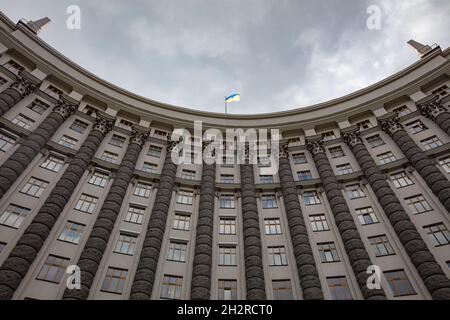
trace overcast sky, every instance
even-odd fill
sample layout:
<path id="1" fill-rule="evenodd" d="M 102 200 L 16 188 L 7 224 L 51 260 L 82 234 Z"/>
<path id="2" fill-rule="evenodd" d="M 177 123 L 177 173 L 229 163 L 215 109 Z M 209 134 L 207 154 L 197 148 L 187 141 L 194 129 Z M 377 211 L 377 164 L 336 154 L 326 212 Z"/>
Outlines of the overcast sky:
<path id="1" fill-rule="evenodd" d="M 126 89 L 149 98 L 171 104 L 209 111 L 223 112 L 225 95 L 237 92 L 241 93 L 241 101 L 229 104 L 229 113 L 265 113 L 301 107 L 329 100 L 352 92 L 374 83 L 404 68 L 418 59 L 417 54 L 405 43 L 410 39 L 429 44 L 437 43 L 444 49 L 450 46 L 450 0 L 331 0 L 325 1 L 273 0 L 167 0 L 135 1 L 17 0 L 0 0 L 0 9 L 15 22 L 22 17 L 32 21 L 47 16 L 53 21 L 41 31 L 40 37 L 67 57 L 100 77 Z M 81 8 L 81 30 L 71 30 L 66 27 L 67 7 L 74 4 Z M 367 9 L 369 5 L 378 5 L 381 10 L 381 29 L 369 30 L 366 24 L 368 18 Z"/>

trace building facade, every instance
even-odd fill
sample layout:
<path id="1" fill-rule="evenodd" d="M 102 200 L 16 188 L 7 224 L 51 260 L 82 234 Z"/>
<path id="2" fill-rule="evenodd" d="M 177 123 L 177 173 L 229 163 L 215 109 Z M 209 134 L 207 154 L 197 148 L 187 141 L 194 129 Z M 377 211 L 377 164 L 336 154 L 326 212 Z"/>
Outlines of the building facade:
<path id="1" fill-rule="evenodd" d="M 204 112 L 168 105 L 135 95 L 100 79 L 70 61 L 45 43 L 24 22 L 16 24 L 0 13 L 0 299 L 374 299 L 450 299 L 450 92 L 450 51 L 436 48 L 409 67 L 374 85 L 344 97 L 313 106 L 270 114 L 228 115 Z M 176 164 L 172 162 L 170 134 L 175 127 L 192 130 L 195 120 L 202 120 L 204 129 L 251 128 L 279 129 L 283 139 L 279 149 L 279 169 L 276 175 L 260 175 L 261 164 Z M 81 289 L 68 289 L 72 265 L 81 269 Z M 380 271 L 381 288 L 368 288 L 371 266 Z"/>

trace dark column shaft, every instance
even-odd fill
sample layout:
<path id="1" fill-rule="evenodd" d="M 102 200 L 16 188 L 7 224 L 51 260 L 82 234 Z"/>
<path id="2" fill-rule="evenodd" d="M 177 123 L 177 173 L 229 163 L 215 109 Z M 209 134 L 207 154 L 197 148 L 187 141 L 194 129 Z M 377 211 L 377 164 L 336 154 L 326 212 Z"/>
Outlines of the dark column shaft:
<path id="1" fill-rule="evenodd" d="M 131 290 L 130 299 L 136 300 L 147 299 L 151 298 L 158 261 L 160 253 L 166 225 L 168 212 L 175 184 L 175 180 L 177 168 L 176 164 L 172 162 L 171 153 L 174 143 L 169 143 L 161 176 L 155 200 L 147 229 L 143 246 L 140 256 L 138 265 L 133 282 Z"/>
<path id="2" fill-rule="evenodd" d="M 435 195 L 439 198 L 440 202 L 444 205 L 447 211 L 450 212 L 450 182 L 436 166 L 433 160 L 430 159 L 417 145 L 403 128 L 403 127 L 399 122 L 399 118 L 394 114 L 389 114 L 379 119 L 381 127 L 394 141 L 399 147 L 403 153 L 425 181 Z"/>
<path id="3" fill-rule="evenodd" d="M 81 289 L 65 290 L 63 299 L 71 299 L 82 300 L 88 298 L 91 287 L 112 232 L 126 194 L 128 186 L 131 181 L 136 163 L 143 146 L 148 136 L 148 132 L 134 127 L 132 133 L 128 147 L 108 194 L 103 204 L 96 221 L 81 254 L 80 258 L 77 264 L 81 270 Z"/>
<path id="4" fill-rule="evenodd" d="M 253 164 L 240 164 L 241 181 L 242 203 L 243 235 L 244 243 L 245 270 L 247 296 L 247 300 L 265 300 L 266 298 L 263 263 L 262 260 L 262 247 L 261 243 L 258 212 L 256 198 L 256 192 L 254 182 Z"/>
<path id="5" fill-rule="evenodd" d="M 12 185 L 54 134 L 61 125 L 76 109 L 74 105 L 65 102 L 61 100 L 57 106 L 54 109 L 43 121 L 25 140 L 19 147 L 3 164 L 0 168 L 0 200 Z"/>
<path id="6" fill-rule="evenodd" d="M 212 255 L 214 214 L 215 186 L 216 164 L 208 164 L 204 163 L 202 169 L 202 177 L 200 193 L 198 221 L 197 220 L 195 250 L 193 264 L 190 299 L 195 300 L 210 300 L 211 278 Z"/>
<path id="7" fill-rule="evenodd" d="M 370 275 L 366 272 L 368 267 L 373 264 L 370 259 L 370 257 L 366 250 L 348 206 L 343 196 L 335 175 L 323 148 L 321 137 L 313 137 L 307 142 L 308 148 L 312 154 L 318 171 L 330 206 L 339 232 L 344 243 L 345 249 L 362 294 L 365 299 L 386 299 L 383 289 L 367 289 L 367 280 Z"/>
<path id="8" fill-rule="evenodd" d="M 290 232 L 291 239 L 294 250 L 294 254 L 299 278 L 304 300 L 320 299 L 324 298 L 313 254 L 304 220 L 302 213 L 297 190 L 292 174 L 292 172 L 288 158 L 287 146 L 283 145 L 280 149 L 279 162 L 279 174 L 281 186 Z"/>
<path id="9" fill-rule="evenodd" d="M 53 189 L 43 205 L 23 234 L 10 254 L 0 269 L 0 299 L 11 299 L 15 290 L 17 289 L 43 245 L 59 216 L 64 209 L 79 181 L 89 164 L 106 133 L 112 128 L 113 120 L 97 115 L 96 123 L 92 130 L 64 173 Z"/>
<path id="10" fill-rule="evenodd" d="M 6 89 L 0 93 L 0 116 L 4 114 L 12 108 L 16 104 L 25 97 L 36 90 L 38 83 L 34 82 L 27 78 L 20 72 L 17 80 L 11 83 L 10 87 Z"/>
<path id="11" fill-rule="evenodd" d="M 450 282 L 446 277 L 441 268 L 434 258 L 421 236 L 400 203 L 394 192 L 386 180 L 385 174 L 383 175 L 360 138 L 358 128 L 351 128 L 344 131 L 342 135 L 345 141 L 350 147 L 364 174 L 395 231 L 411 260 L 429 291 L 434 299 L 450 299 Z"/>
<path id="12" fill-rule="evenodd" d="M 433 121 L 445 132 L 450 136 L 450 114 L 442 105 L 442 103 L 438 96 L 434 96 L 428 99 L 428 97 L 422 100 L 417 102 L 417 106 L 421 113 Z"/>

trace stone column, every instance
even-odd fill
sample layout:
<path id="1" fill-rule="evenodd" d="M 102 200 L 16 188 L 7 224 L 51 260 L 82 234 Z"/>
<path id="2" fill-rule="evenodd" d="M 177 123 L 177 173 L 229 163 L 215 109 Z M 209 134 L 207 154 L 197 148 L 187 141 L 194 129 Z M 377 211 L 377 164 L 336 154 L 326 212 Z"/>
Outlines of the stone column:
<path id="1" fill-rule="evenodd" d="M 146 233 L 144 242 L 131 290 L 130 299 L 135 300 L 142 300 L 151 298 L 154 281 L 167 221 L 167 217 L 174 188 L 177 168 L 177 164 L 173 163 L 171 157 L 172 150 L 176 144 L 173 142 L 169 142 L 159 184 Z"/>
<path id="2" fill-rule="evenodd" d="M 149 131 L 141 127 L 133 126 L 129 144 L 125 154 L 106 198 L 103 204 L 96 221 L 81 254 L 80 258 L 77 264 L 81 270 L 81 290 L 73 289 L 74 290 L 66 289 L 64 294 L 63 299 L 67 299 L 84 300 L 88 298 L 91 287 L 112 232 L 126 194 L 129 184 L 132 179 L 135 166 L 143 146 L 148 138 Z"/>
<path id="3" fill-rule="evenodd" d="M 371 156 L 359 135 L 359 129 L 356 127 L 351 127 L 342 131 L 342 137 L 353 153 L 370 185 L 397 235 L 400 241 L 404 247 L 413 264 L 416 268 L 424 283 L 434 299 L 450 299 L 450 282 L 445 275 L 424 241 L 397 198 L 396 195 L 386 180 L 386 176 L 381 171 Z"/>
<path id="4" fill-rule="evenodd" d="M 43 121 L 24 141 L 19 147 L 0 167 L 0 200 L 20 175 L 34 158 L 46 144 L 65 120 L 71 116 L 76 111 L 76 106 L 65 100 L 60 100 L 53 110 Z"/>
<path id="5" fill-rule="evenodd" d="M 28 95 L 34 92 L 38 87 L 39 83 L 29 77 L 27 77 L 21 72 L 19 72 L 19 75 L 15 81 L 6 89 L 0 93 L 0 116 L 4 114 L 12 108 L 17 103 Z"/>
<path id="6" fill-rule="evenodd" d="M 70 198 L 80 179 L 87 168 L 101 142 L 105 136 L 112 128 L 115 120 L 106 114 L 97 113 L 96 121 L 90 133 L 51 192 L 43 205 L 23 234 L 10 254 L 0 269 L 0 300 L 11 299 L 15 290 L 17 289 L 43 245 L 53 227 Z"/>
<path id="7" fill-rule="evenodd" d="M 254 180 L 254 168 L 250 160 L 248 145 L 245 150 L 244 164 L 240 164 L 242 203 L 243 234 L 244 246 L 245 269 L 247 300 L 266 300 L 264 272 L 262 257 L 262 246 L 260 236 L 259 220 L 258 213 Z"/>
<path id="8" fill-rule="evenodd" d="M 366 271 L 369 266 L 373 264 L 358 231 L 352 215 L 344 198 L 332 168 L 326 155 L 321 135 L 307 139 L 307 149 L 311 152 L 330 206 L 339 232 L 344 243 L 345 249 L 362 294 L 364 298 L 369 300 L 378 299 L 386 299 L 383 289 L 367 289 L 367 280 L 369 275 Z"/>
<path id="9" fill-rule="evenodd" d="M 450 114 L 444 106 L 443 107 L 441 101 L 437 95 L 433 95 L 433 96 L 425 98 L 417 102 L 416 104 L 422 115 L 423 115 L 435 122 L 443 131 L 450 135 Z"/>
<path id="10" fill-rule="evenodd" d="M 210 300 L 212 255 L 214 214 L 215 194 L 216 163 L 207 164 L 204 160 L 202 167 L 202 176 L 200 192 L 198 220 L 196 230 L 196 236 L 195 249 L 192 272 L 191 289 L 190 299 L 195 300 Z"/>
<path id="11" fill-rule="evenodd" d="M 291 239 L 294 250 L 294 254 L 299 278 L 304 300 L 319 300 L 324 299 L 320 281 L 315 262 L 300 204 L 298 197 L 298 192 L 293 177 L 291 168 L 288 157 L 288 146 L 285 144 L 280 146 L 279 159 L 279 175 L 281 186 L 290 232 Z"/>
<path id="12" fill-rule="evenodd" d="M 448 212 L 450 212 L 450 182 L 436 166 L 433 160 L 432 160 L 421 150 L 404 129 L 396 114 L 390 113 L 378 119 L 381 129 L 391 137 L 417 171 L 422 177 L 435 195 L 437 196 Z"/>

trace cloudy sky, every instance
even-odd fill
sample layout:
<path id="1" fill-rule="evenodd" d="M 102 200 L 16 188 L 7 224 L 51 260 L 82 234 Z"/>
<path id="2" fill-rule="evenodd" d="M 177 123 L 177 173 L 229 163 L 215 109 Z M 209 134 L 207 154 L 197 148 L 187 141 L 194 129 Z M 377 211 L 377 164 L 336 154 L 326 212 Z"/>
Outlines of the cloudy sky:
<path id="1" fill-rule="evenodd" d="M 180 106 L 223 113 L 224 95 L 241 92 L 241 101 L 229 105 L 229 113 L 264 113 L 297 108 L 329 100 L 352 92 L 374 83 L 404 68 L 418 59 L 417 54 L 405 44 L 411 38 L 421 42 L 431 44 L 437 43 L 444 49 L 450 46 L 450 0 L 317 0 L 313 1 L 285 0 L 138 0 L 123 1 L 41 0 L 1 0 L 0 9 L 14 21 L 23 18 L 31 20 L 47 16 L 53 21 L 40 32 L 41 38 L 75 62 L 102 78 L 133 92 L 149 98 Z M 69 16 L 66 12 L 68 5 L 78 5 L 81 10 L 81 30 L 70 30 L 65 26 Z M 381 9 L 381 29 L 367 29 L 367 7 L 374 4 Z"/>

